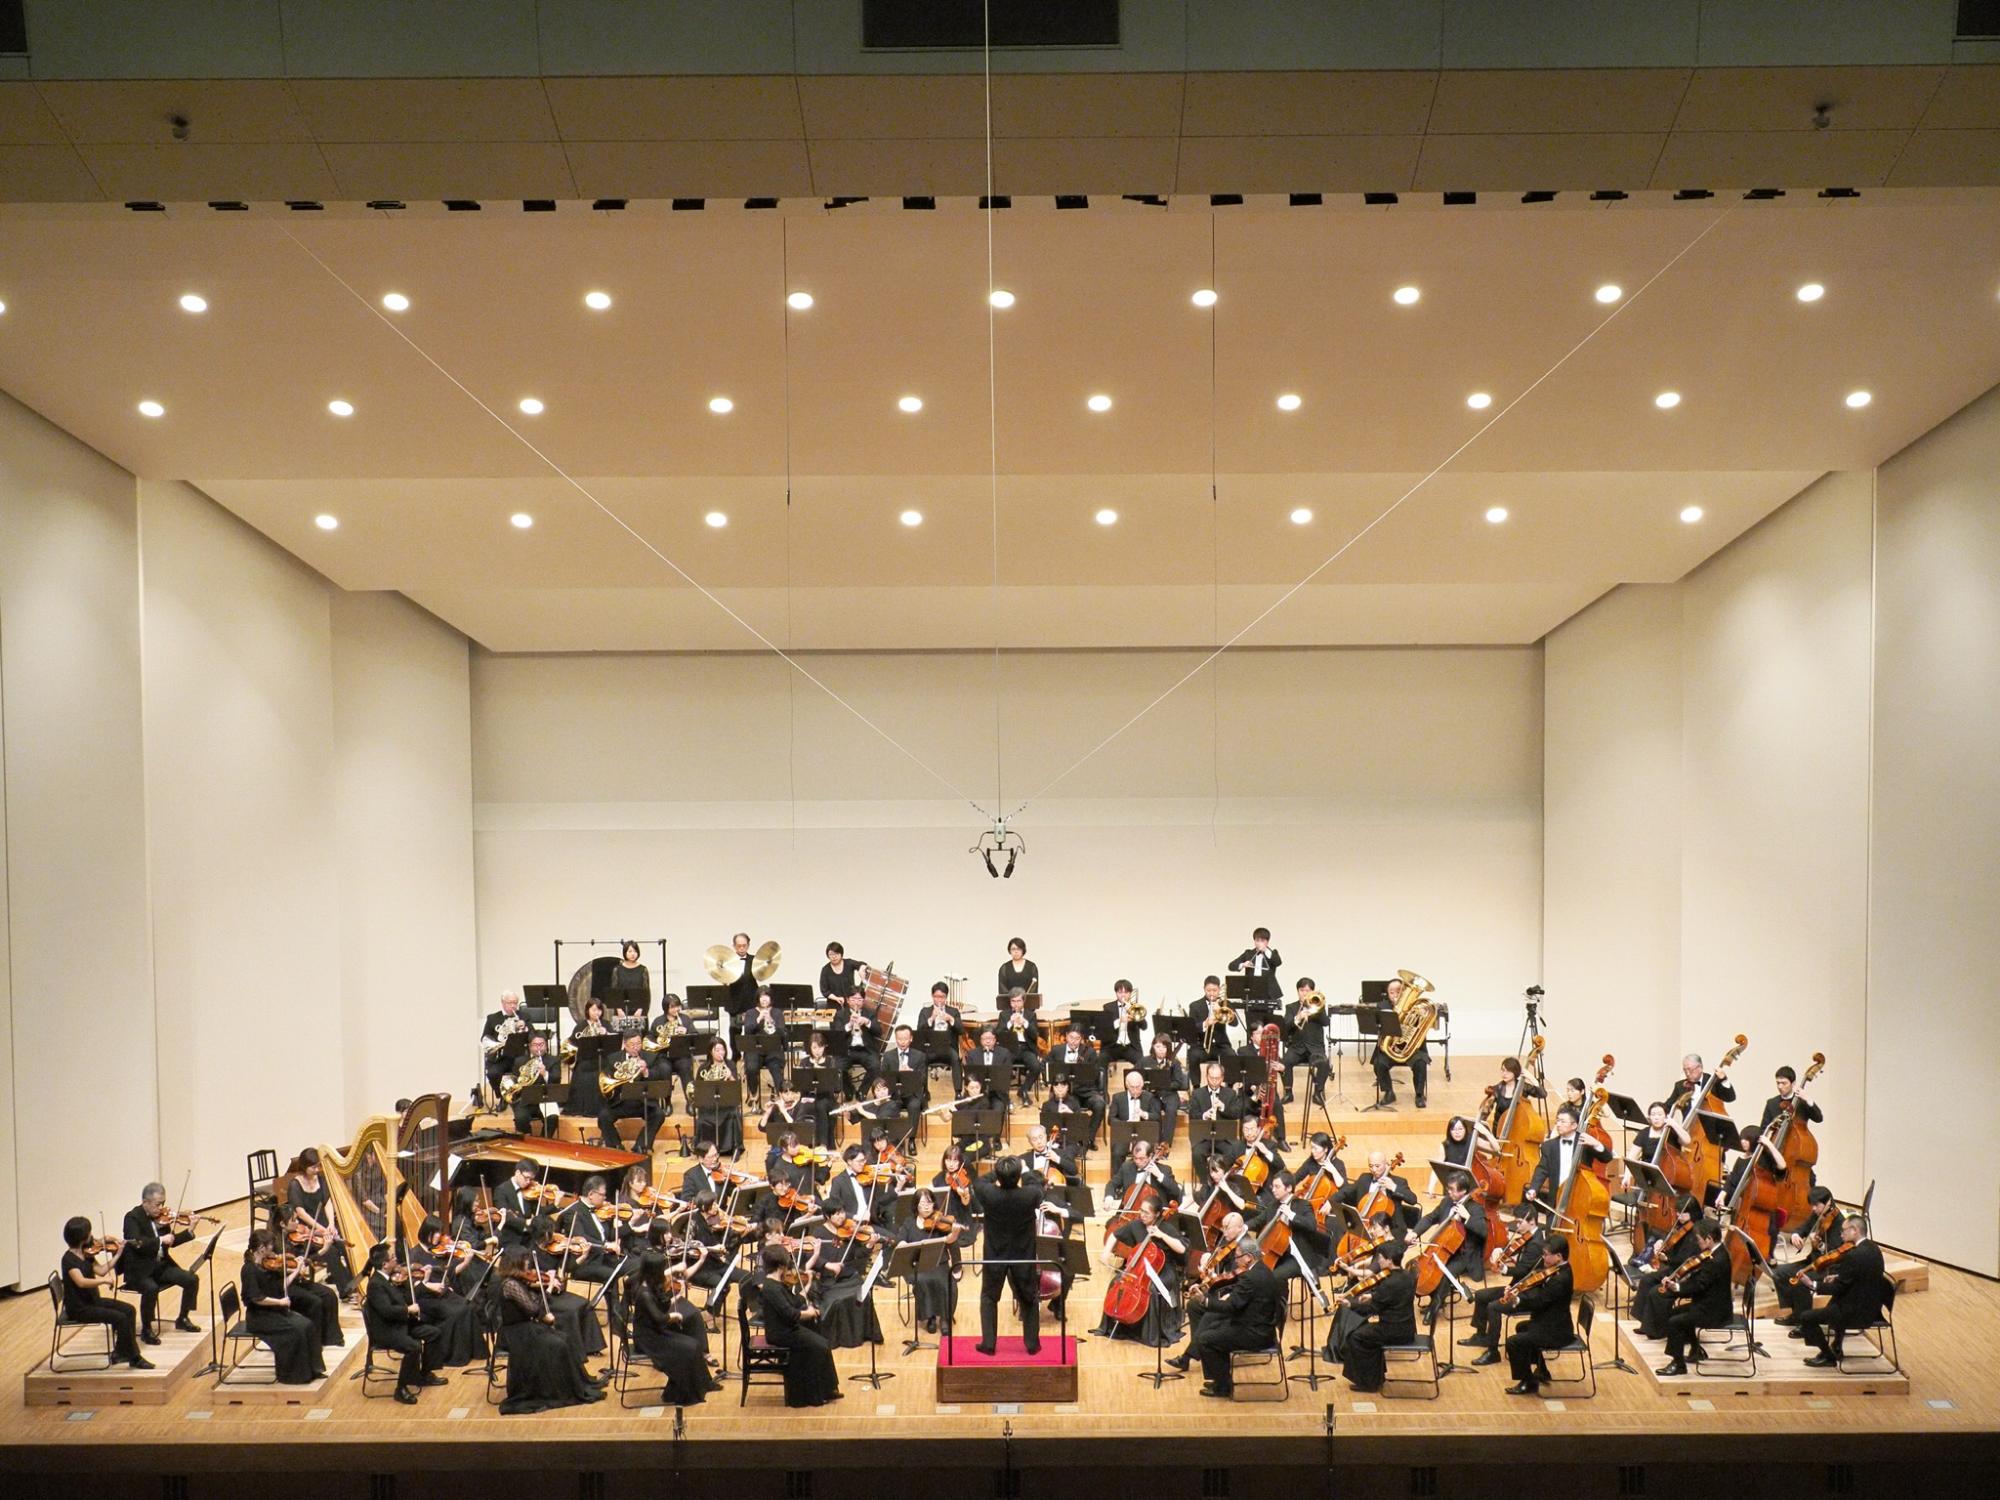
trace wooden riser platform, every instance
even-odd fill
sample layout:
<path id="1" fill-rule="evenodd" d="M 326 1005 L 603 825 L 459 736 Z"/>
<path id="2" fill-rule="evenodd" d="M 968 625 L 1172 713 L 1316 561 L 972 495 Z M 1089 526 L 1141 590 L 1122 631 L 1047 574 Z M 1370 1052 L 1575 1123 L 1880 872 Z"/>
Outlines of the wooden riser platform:
<path id="1" fill-rule="evenodd" d="M 102 1408 L 128 1406 L 158 1406 L 167 1404 L 187 1373 L 205 1361 L 210 1344 L 207 1332 L 192 1334 L 176 1331 L 169 1322 L 162 1327 L 160 1345 L 142 1345 L 142 1351 L 155 1366 L 154 1370 L 133 1370 L 121 1364 L 110 1368 L 51 1370 L 46 1357 L 24 1376 L 24 1404 L 31 1407 Z M 77 1350 L 91 1345 L 98 1335 L 86 1330 L 70 1348 Z"/>
<path id="2" fill-rule="evenodd" d="M 268 1372 L 252 1370 L 246 1380 L 238 1371 L 212 1386 L 211 1397 L 217 1406 L 314 1406 L 322 1403 L 328 1392 L 344 1381 L 349 1366 L 364 1358 L 365 1334 L 360 1311 L 343 1302 L 341 1309 L 341 1327 L 347 1343 L 341 1349 L 324 1351 L 328 1372 L 318 1380 L 304 1385 L 282 1385 L 268 1382 Z M 261 1349 L 254 1358 L 268 1357 Z"/>
<path id="3" fill-rule="evenodd" d="M 1038 1359 L 1026 1355 L 1018 1338 L 998 1339 L 995 1356 L 989 1360 L 977 1355 L 967 1339 L 956 1339 L 951 1350 L 938 1350 L 936 1400 L 944 1405 L 981 1402 L 1068 1403 L 1078 1399 L 1077 1339 L 1044 1339 Z"/>
<path id="4" fill-rule="evenodd" d="M 1632 1327 L 1620 1327 L 1621 1351 L 1660 1395 L 1703 1398 L 1756 1396 L 1907 1395 L 1911 1386 L 1906 1374 L 1892 1370 L 1884 1359 L 1876 1368 L 1864 1364 L 1855 1373 L 1807 1368 L 1805 1362 L 1815 1352 L 1801 1341 L 1790 1339 L 1786 1327 L 1759 1321 L 1756 1334 L 1765 1354 L 1759 1354 L 1755 1376 L 1733 1367 L 1725 1374 L 1660 1377 L 1655 1371 L 1669 1361 L 1665 1344 L 1640 1337 Z"/>

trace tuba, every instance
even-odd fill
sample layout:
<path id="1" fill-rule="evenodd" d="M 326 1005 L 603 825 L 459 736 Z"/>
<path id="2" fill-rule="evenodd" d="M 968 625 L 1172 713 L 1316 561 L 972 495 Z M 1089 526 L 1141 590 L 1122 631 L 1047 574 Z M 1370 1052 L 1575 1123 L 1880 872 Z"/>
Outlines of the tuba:
<path id="1" fill-rule="evenodd" d="M 1424 1043 L 1428 1032 L 1438 1015 L 1437 1006 L 1425 997 L 1433 992 L 1433 986 L 1424 978 L 1407 970 L 1399 970 L 1397 975 L 1405 987 L 1396 1007 L 1397 1033 L 1394 1037 L 1384 1034 L 1379 1044 L 1384 1055 L 1393 1063 L 1406 1065 Z"/>

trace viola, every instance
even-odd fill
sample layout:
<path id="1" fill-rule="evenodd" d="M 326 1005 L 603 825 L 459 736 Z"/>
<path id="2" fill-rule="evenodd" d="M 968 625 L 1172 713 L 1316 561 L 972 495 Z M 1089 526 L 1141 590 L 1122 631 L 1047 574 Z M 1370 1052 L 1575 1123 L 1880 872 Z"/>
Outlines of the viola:
<path id="1" fill-rule="evenodd" d="M 1511 1305 L 1517 1301 L 1520 1294 L 1553 1277 L 1563 1266 L 1558 1265 L 1539 1268 L 1508 1287 L 1498 1299 L 1502 1305 Z"/>

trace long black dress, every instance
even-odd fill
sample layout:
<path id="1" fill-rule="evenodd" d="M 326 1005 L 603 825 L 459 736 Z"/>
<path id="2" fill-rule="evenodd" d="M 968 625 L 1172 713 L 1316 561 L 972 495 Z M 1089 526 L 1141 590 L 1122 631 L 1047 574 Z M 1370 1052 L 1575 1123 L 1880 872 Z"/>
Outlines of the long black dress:
<path id="1" fill-rule="evenodd" d="M 860 1295 L 876 1251 L 857 1242 L 839 1242 L 828 1233 L 820 1236 L 829 1241 L 819 1256 L 822 1267 L 840 1266 L 839 1274 L 825 1281 L 818 1329 L 832 1348 L 850 1348 L 885 1342 L 873 1299 L 874 1287 L 865 1301 Z"/>
<path id="2" fill-rule="evenodd" d="M 302 1179 L 294 1177 L 289 1183 L 287 1195 L 288 1211 L 296 1209 L 323 1226 L 338 1222 L 328 1210 L 329 1191 L 323 1176 L 317 1188 L 308 1189 Z M 339 1297 L 344 1299 L 350 1294 L 354 1280 L 345 1242 L 336 1240 L 324 1248 L 313 1253 L 312 1258 L 322 1266 L 327 1279 Z"/>
<path id="3" fill-rule="evenodd" d="M 565 1290 L 548 1294 L 548 1306 L 556 1318 L 556 1326 L 581 1362 L 602 1352 L 606 1346 L 603 1331 L 585 1297 L 575 1292 Z M 567 1257 L 547 1254 L 537 1249 L 533 1257 L 537 1269 L 567 1273 L 570 1269 Z"/>
<path id="4" fill-rule="evenodd" d="M 785 1379 L 787 1407 L 815 1407 L 843 1397 L 830 1342 L 800 1315 L 803 1307 L 795 1291 L 774 1278 L 760 1278 L 749 1285 L 762 1306 L 766 1340 L 773 1346 L 790 1350 Z"/>
<path id="5" fill-rule="evenodd" d="M 958 1282 L 956 1278 L 962 1262 L 960 1243 L 955 1242 L 947 1246 L 936 1269 L 912 1272 L 915 1316 L 922 1323 L 942 1321 L 948 1324 L 955 1316 L 958 1303 Z M 935 1240 L 940 1237 L 924 1229 L 913 1216 L 900 1227 L 899 1238 L 904 1242 Z M 965 1237 L 966 1229 L 962 1223 L 958 1232 L 961 1240 Z"/>
<path id="6" fill-rule="evenodd" d="M 246 1260 L 241 1272 L 239 1289 L 244 1305 L 243 1325 L 272 1350 L 279 1384 L 305 1385 L 324 1376 L 327 1371 L 320 1352 L 321 1340 L 313 1321 L 294 1308 L 261 1305 L 289 1295 L 282 1273 L 266 1271 L 253 1260 Z"/>
<path id="7" fill-rule="evenodd" d="M 418 1299 L 425 1321 L 440 1330 L 440 1350 L 437 1361 L 443 1366 L 458 1367 L 472 1364 L 483 1356 L 479 1344 L 476 1310 L 458 1288 L 450 1266 L 440 1266 L 431 1253 L 411 1247 L 410 1256 L 423 1278 L 418 1287 Z M 425 1290 L 425 1281 L 442 1283 L 445 1289 L 442 1293 Z"/>
<path id="8" fill-rule="evenodd" d="M 1122 1325 L 1105 1315 L 1095 1332 L 1100 1337 L 1138 1342 L 1147 1347 L 1161 1348 L 1176 1346 L 1186 1333 L 1186 1320 L 1181 1297 L 1183 1278 L 1182 1256 L 1176 1255 L 1169 1246 L 1158 1244 L 1167 1262 L 1158 1275 L 1173 1299 L 1170 1303 L 1154 1286 L 1147 1310 L 1139 1323 Z M 1138 1245 L 1146 1233 L 1144 1225 L 1135 1220 L 1120 1227 L 1112 1238 L 1130 1249 Z"/>
<path id="9" fill-rule="evenodd" d="M 684 1314 L 672 1308 L 644 1281 L 637 1284 L 633 1305 L 633 1343 L 666 1377 L 665 1399 L 668 1404 L 683 1406 L 704 1403 L 710 1382 L 701 1346 L 684 1327 Z M 699 1325 L 698 1314 L 691 1320 Z"/>
<path id="10" fill-rule="evenodd" d="M 581 1359 L 554 1325 L 545 1322 L 541 1295 L 513 1276 L 500 1281 L 502 1321 L 501 1341 L 507 1357 L 507 1394 L 500 1407 L 502 1414 L 528 1413 L 603 1400 L 605 1394 L 587 1379 Z"/>

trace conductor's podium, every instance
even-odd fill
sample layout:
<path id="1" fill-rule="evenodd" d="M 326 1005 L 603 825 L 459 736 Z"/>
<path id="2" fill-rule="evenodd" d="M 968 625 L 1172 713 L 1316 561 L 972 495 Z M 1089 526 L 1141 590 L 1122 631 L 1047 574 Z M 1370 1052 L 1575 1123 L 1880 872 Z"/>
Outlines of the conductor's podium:
<path id="1" fill-rule="evenodd" d="M 1000 1337 L 991 1356 L 979 1353 L 974 1339 L 961 1336 L 942 1340 L 938 1351 L 936 1400 L 941 1404 L 996 1402 L 1068 1403 L 1078 1400 L 1077 1340 L 1072 1337 L 1044 1338 L 1035 1353 L 1028 1354 L 1020 1337 Z"/>

